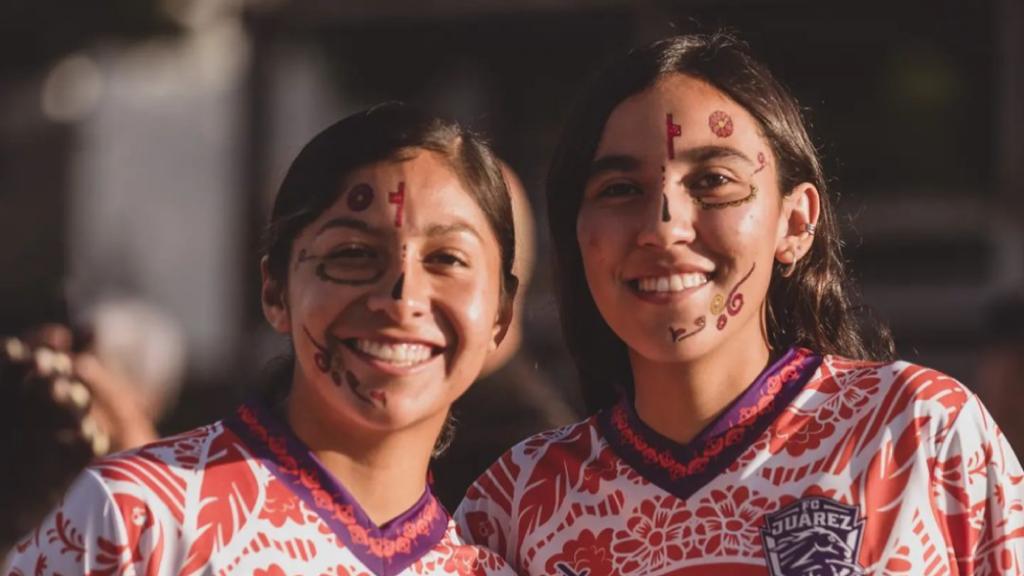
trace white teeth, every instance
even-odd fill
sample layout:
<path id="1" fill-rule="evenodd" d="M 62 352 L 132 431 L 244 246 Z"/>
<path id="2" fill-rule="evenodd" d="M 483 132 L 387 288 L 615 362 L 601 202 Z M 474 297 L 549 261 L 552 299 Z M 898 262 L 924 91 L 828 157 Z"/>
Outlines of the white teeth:
<path id="1" fill-rule="evenodd" d="M 355 341 L 356 349 L 379 360 L 400 366 L 414 365 L 426 361 L 431 357 L 432 351 L 430 347 L 422 344 L 410 343 L 388 343 L 359 339 Z"/>
<path id="2" fill-rule="evenodd" d="M 637 281 L 639 291 L 644 292 L 678 292 L 688 288 L 698 287 L 708 282 L 708 278 L 706 274 L 700 273 L 689 273 L 685 274 L 675 274 L 668 276 L 642 278 Z"/>

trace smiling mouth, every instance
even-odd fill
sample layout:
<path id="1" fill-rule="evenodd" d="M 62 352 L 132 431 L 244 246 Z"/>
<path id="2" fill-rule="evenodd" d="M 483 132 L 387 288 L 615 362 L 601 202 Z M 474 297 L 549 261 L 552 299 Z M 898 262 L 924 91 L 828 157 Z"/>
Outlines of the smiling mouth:
<path id="1" fill-rule="evenodd" d="M 636 292 L 643 294 L 675 293 L 702 286 L 710 281 L 710 275 L 699 272 L 691 272 L 693 273 L 675 274 L 637 278 L 626 282 Z"/>
<path id="2" fill-rule="evenodd" d="M 411 367 L 425 363 L 443 352 L 444 348 L 432 346 L 417 342 L 379 341 L 359 338 L 361 339 L 347 339 L 342 341 L 346 347 L 363 356 L 383 364 L 400 368 Z"/>

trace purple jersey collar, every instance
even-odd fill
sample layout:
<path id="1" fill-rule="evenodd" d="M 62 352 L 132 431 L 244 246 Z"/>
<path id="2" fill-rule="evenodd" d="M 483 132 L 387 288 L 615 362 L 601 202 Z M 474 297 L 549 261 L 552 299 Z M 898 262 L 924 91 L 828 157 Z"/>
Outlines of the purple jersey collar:
<path id="1" fill-rule="evenodd" d="M 619 456 L 649 481 L 682 499 L 686 499 L 723 471 L 756 440 L 794 398 L 820 365 L 821 357 L 806 349 L 792 348 L 762 372 L 742 394 L 688 444 L 680 444 L 662 435 L 645 424 L 637 415 L 630 401 L 624 400 L 597 415 L 597 424 L 602 434 Z"/>
<path id="2" fill-rule="evenodd" d="M 418 560 L 437 545 L 445 535 L 449 519 L 448 513 L 427 487 L 418 502 L 404 513 L 381 526 L 374 524 L 351 494 L 330 474 L 302 441 L 293 433 L 288 425 L 277 418 L 260 402 L 249 402 L 239 407 L 235 415 L 225 420 L 225 425 L 243 440 L 257 458 L 331 528 L 333 532 L 371 572 L 378 576 L 397 574 Z"/>

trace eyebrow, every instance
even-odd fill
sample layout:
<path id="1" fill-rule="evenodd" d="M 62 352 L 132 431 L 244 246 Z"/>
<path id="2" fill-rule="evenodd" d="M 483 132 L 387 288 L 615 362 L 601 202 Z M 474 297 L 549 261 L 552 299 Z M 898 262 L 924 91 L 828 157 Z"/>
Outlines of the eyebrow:
<path id="1" fill-rule="evenodd" d="M 670 161 L 687 161 L 693 163 L 704 163 L 714 160 L 735 158 L 753 165 L 754 163 L 749 157 L 737 149 L 726 146 L 701 146 L 677 151 L 675 159 Z M 639 170 L 642 164 L 641 160 L 634 156 L 622 154 L 613 154 L 599 157 L 591 163 L 588 172 L 588 179 L 608 172 L 631 172 Z"/>
<path id="2" fill-rule="evenodd" d="M 317 234 L 318 236 L 329 229 L 338 228 L 347 228 L 362 231 L 369 231 L 370 229 L 369 225 L 364 221 L 356 219 L 344 217 L 338 217 L 330 220 L 323 224 Z"/>
<path id="3" fill-rule="evenodd" d="M 704 163 L 712 160 L 736 158 L 751 164 L 755 164 L 749 157 L 737 149 L 726 146 L 704 146 L 700 147 L 692 148 L 676 152 L 676 159 L 681 158 L 696 163 Z"/>
<path id="4" fill-rule="evenodd" d="M 425 229 L 425 236 L 430 238 L 452 234 L 463 233 L 467 233 L 482 241 L 482 237 L 476 228 L 465 222 L 459 221 L 449 224 L 434 224 Z"/>

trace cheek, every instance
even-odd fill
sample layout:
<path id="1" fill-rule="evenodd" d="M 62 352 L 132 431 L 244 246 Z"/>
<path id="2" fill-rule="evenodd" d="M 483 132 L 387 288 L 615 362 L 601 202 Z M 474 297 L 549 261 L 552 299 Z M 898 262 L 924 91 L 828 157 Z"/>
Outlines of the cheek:
<path id="1" fill-rule="evenodd" d="M 622 221 L 618 226 L 614 226 L 610 218 L 581 212 L 577 222 L 577 239 L 585 269 L 593 269 L 612 257 L 615 246 L 620 242 L 623 228 Z"/>

